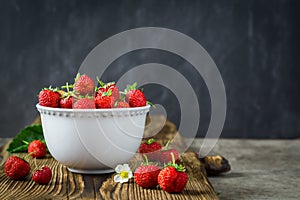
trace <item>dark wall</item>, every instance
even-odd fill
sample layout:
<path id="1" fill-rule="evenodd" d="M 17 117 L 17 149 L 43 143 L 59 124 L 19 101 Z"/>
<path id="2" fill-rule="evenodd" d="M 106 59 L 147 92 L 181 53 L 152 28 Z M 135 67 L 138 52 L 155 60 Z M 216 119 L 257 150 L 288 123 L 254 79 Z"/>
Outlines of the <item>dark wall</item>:
<path id="1" fill-rule="evenodd" d="M 113 35 L 132 28 L 150 26 L 170 28 L 184 33 L 198 41 L 209 53 L 217 65 L 225 83 L 227 98 L 227 117 L 222 137 L 265 138 L 297 138 L 300 134 L 300 84 L 299 80 L 300 70 L 298 58 L 300 9 L 300 2 L 296 0 L 262 0 L 242 1 L 238 0 L 216 1 L 205 0 L 195 1 L 150 1 L 146 0 L 132 1 L 65 1 L 61 0 L 45 1 L 0 1 L 0 85 L 0 103 L 1 115 L 0 137 L 14 136 L 21 128 L 33 121 L 37 113 L 35 107 L 39 90 L 43 87 L 51 85 L 58 86 L 63 84 L 67 81 L 71 82 L 76 74 L 83 59 L 100 42 Z M 116 79 L 126 70 L 136 65 L 151 62 L 164 63 L 177 69 L 187 77 L 193 77 L 190 81 L 201 100 L 201 120 L 198 136 L 203 136 L 208 126 L 210 115 L 210 102 L 207 89 L 201 77 L 193 76 L 193 71 L 189 63 L 175 55 L 157 50 L 140 50 L 122 56 L 113 63 L 105 74 L 104 80 Z M 153 85 L 145 88 L 148 97 L 155 103 L 162 103 L 168 109 L 168 117 L 178 125 L 180 122 L 178 104 L 172 93 L 168 89 Z"/>

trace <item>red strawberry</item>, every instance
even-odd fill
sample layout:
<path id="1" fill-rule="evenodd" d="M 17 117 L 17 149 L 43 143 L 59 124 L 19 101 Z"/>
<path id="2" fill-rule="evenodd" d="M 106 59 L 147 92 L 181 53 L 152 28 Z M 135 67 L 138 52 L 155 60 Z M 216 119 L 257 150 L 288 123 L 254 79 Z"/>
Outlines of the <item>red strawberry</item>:
<path id="1" fill-rule="evenodd" d="M 132 86 L 128 85 L 125 91 L 126 93 L 126 100 L 130 105 L 132 107 L 140 107 L 145 106 L 147 102 L 144 94 L 141 90 L 137 89 L 135 89 L 137 84 L 135 82 Z"/>
<path id="2" fill-rule="evenodd" d="M 67 81 L 66 86 L 62 86 L 62 88 L 67 90 L 67 92 L 66 92 L 62 90 L 60 93 L 61 93 L 60 106 L 61 108 L 65 108 L 69 109 L 72 108 L 73 101 L 73 97 L 76 97 L 74 93 L 74 91 L 70 91 L 70 87 L 72 87 L 72 85 L 70 86 Z"/>
<path id="3" fill-rule="evenodd" d="M 92 99 L 85 97 L 83 98 L 82 98 L 76 101 L 75 102 L 73 106 L 74 109 L 94 109 L 96 108 L 95 103 L 96 102 Z"/>
<path id="4" fill-rule="evenodd" d="M 28 162 L 23 159 L 16 156 L 11 156 L 13 157 L 8 158 L 5 164 L 5 171 L 6 175 L 12 179 L 16 180 L 20 180 L 24 178 L 29 174 L 30 170 L 30 166 Z"/>
<path id="5" fill-rule="evenodd" d="M 98 83 L 99 81 L 100 87 L 98 89 L 96 96 L 101 95 L 99 96 L 103 95 L 103 93 L 111 91 L 112 93 L 112 98 L 113 102 L 117 101 L 119 98 L 119 90 L 115 83 L 116 82 L 113 82 L 105 83 L 100 80 L 99 79 L 97 76 Z"/>
<path id="6" fill-rule="evenodd" d="M 161 151 L 162 147 L 158 142 L 155 142 L 155 139 L 151 138 L 146 142 L 141 144 L 139 148 L 139 153 L 144 154 L 146 154 L 149 160 L 153 161 L 157 161 L 160 154 L 160 149 Z"/>
<path id="7" fill-rule="evenodd" d="M 103 92 L 102 94 L 97 94 L 97 95 L 95 99 L 95 103 L 97 108 L 112 108 L 114 103 L 112 94 L 112 90 L 108 90 L 107 92 Z"/>
<path id="8" fill-rule="evenodd" d="M 163 147 L 159 154 L 158 159 L 160 163 L 164 163 L 166 164 L 170 162 L 172 162 L 172 153 L 175 159 L 175 162 L 177 162 L 179 157 L 179 152 L 175 149 L 168 149 L 168 146 L 170 142 L 169 140 L 168 142 L 164 148 Z"/>
<path id="9" fill-rule="evenodd" d="M 106 88 L 102 87 L 99 87 L 95 95 L 95 97 L 99 96 L 97 95 L 102 96 L 103 93 L 107 92 Z"/>
<path id="10" fill-rule="evenodd" d="M 38 98 L 39 103 L 41 106 L 52 107 L 56 108 L 59 107 L 60 96 L 61 96 L 57 89 L 52 89 L 50 86 L 49 88 L 45 88 L 39 93 Z"/>
<path id="11" fill-rule="evenodd" d="M 49 183 L 51 179 L 52 175 L 51 169 L 47 166 L 43 166 L 42 169 L 35 171 L 33 175 L 32 174 L 32 178 L 36 183 L 44 185 Z"/>
<path id="12" fill-rule="evenodd" d="M 157 186 L 158 184 L 158 175 L 160 172 L 160 168 L 157 166 L 153 164 L 149 164 L 148 161 L 147 157 L 145 156 L 146 161 L 146 165 L 142 165 L 137 168 L 134 173 L 134 179 L 136 183 L 140 186 L 144 188 L 153 188 Z"/>
<path id="13" fill-rule="evenodd" d="M 47 153 L 46 150 L 46 146 L 42 141 L 38 140 L 33 140 L 35 141 L 30 142 L 28 148 L 28 153 L 32 155 L 33 157 L 37 158 L 41 158 L 45 157 L 46 153 Z"/>
<path id="14" fill-rule="evenodd" d="M 175 160 L 173 155 L 173 163 L 171 163 L 167 166 L 161 170 L 158 176 L 158 183 L 163 190 L 169 193 L 178 193 L 182 191 L 185 187 L 188 180 L 188 174 L 185 172 L 185 168 L 181 165 L 175 164 Z"/>
<path id="15" fill-rule="evenodd" d="M 75 82 L 74 89 L 78 94 L 83 96 L 87 95 L 91 95 L 94 94 L 95 86 L 94 80 L 93 79 L 86 75 L 81 75 L 78 73 L 75 79 Z"/>
<path id="16" fill-rule="evenodd" d="M 108 91 L 111 90 L 112 92 L 112 97 L 114 102 L 118 100 L 119 98 L 119 90 L 117 86 L 116 86 L 114 82 L 110 83 L 108 83 L 106 87 L 107 92 Z"/>
<path id="17" fill-rule="evenodd" d="M 130 105 L 126 102 L 120 101 L 122 102 L 117 102 L 116 106 L 114 107 L 119 108 L 130 108 Z"/>
<path id="18" fill-rule="evenodd" d="M 61 108 L 65 108 L 69 109 L 72 108 L 73 97 L 71 96 L 67 97 L 65 97 L 60 99 L 60 106 Z"/>

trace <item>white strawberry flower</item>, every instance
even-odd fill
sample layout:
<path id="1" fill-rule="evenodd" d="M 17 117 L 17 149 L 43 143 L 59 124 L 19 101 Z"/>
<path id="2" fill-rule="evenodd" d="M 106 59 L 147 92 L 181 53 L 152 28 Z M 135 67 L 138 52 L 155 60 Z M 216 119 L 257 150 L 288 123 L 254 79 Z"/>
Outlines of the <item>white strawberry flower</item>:
<path id="1" fill-rule="evenodd" d="M 128 182 L 131 177 L 132 179 L 133 175 L 133 174 L 128 164 L 125 164 L 121 165 L 117 165 L 115 169 L 116 174 L 117 173 L 114 177 L 114 181 L 116 182 L 125 183 L 123 182 Z"/>

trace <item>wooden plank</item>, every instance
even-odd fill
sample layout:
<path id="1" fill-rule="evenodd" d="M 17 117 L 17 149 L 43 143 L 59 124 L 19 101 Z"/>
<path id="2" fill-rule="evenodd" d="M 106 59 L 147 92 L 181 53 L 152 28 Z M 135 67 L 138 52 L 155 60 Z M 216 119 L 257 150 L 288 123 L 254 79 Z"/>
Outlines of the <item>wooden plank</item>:
<path id="1" fill-rule="evenodd" d="M 48 185 L 39 185 L 33 182 L 30 175 L 25 180 L 19 181 L 12 180 L 7 177 L 4 172 L 4 165 L 7 158 L 12 155 L 6 151 L 8 143 L 3 147 L 0 155 L 3 159 L 0 164 L 0 199 L 75 199 L 130 199 L 189 199 L 193 200 L 200 199 L 218 199 L 218 198 L 206 176 L 204 166 L 199 160 L 197 156 L 194 152 L 186 152 L 181 157 L 181 162 L 186 166 L 189 177 L 189 180 L 185 189 L 182 193 L 176 194 L 169 194 L 158 188 L 156 189 L 143 189 L 134 183 L 133 179 L 126 183 L 122 184 L 118 183 L 114 183 L 113 178 L 114 174 L 98 175 L 84 175 L 69 172 L 65 166 L 60 164 L 49 155 L 45 158 L 36 160 L 38 166 L 47 165 L 52 169 L 53 175 L 52 179 Z M 162 130 L 154 136 L 160 142 L 164 144 L 178 133 L 177 132 L 176 126 L 167 120 Z M 152 134 L 153 125 L 151 128 L 146 128 L 145 133 L 145 137 Z M 28 161 L 33 169 L 35 165 L 33 160 L 35 159 L 29 158 Z M 175 144 L 184 145 L 179 136 Z M 25 153 L 13 154 L 22 157 L 26 155 Z M 157 118 L 152 121 L 159 120 L 164 120 L 161 118 Z M 135 158 L 132 159 L 131 164 L 137 162 L 133 162 Z M 39 123 L 38 118 L 35 123 Z M 132 166 L 133 170 L 137 166 Z"/>
<path id="2" fill-rule="evenodd" d="M 186 152 L 181 155 L 181 161 L 186 167 L 189 178 L 188 182 L 185 189 L 182 193 L 176 194 L 170 194 L 165 192 L 158 187 L 157 189 L 144 189 L 140 187 L 131 180 L 127 183 L 120 184 L 113 181 L 113 175 L 104 182 L 99 190 L 101 197 L 106 200 L 113 199 L 113 200 L 124 199 L 130 200 L 135 199 L 186 199 L 190 200 L 203 199 L 218 199 L 218 198 L 206 176 L 205 170 L 203 165 L 198 158 L 196 152 Z"/>
<path id="3" fill-rule="evenodd" d="M 12 180 L 7 177 L 4 172 L 4 165 L 6 160 L 11 154 L 6 151 L 9 143 L 7 143 L 4 147 L 0 155 L 4 158 L 3 159 L 0 165 L 0 200 L 11 199 L 50 199 L 54 198 L 65 199 L 79 199 L 85 188 L 84 180 L 82 175 L 69 172 L 65 166 L 60 164 L 54 159 L 49 155 L 42 159 L 36 159 L 36 161 L 32 158 L 29 157 L 27 160 L 29 162 L 32 169 L 30 175 L 26 179 L 19 181 Z M 35 161 L 37 166 L 41 166 L 45 165 L 49 166 L 52 170 L 53 175 L 51 180 L 48 185 L 39 185 L 33 182 L 31 177 L 35 167 Z M 24 157 L 27 153 L 14 153 L 13 155 Z"/>

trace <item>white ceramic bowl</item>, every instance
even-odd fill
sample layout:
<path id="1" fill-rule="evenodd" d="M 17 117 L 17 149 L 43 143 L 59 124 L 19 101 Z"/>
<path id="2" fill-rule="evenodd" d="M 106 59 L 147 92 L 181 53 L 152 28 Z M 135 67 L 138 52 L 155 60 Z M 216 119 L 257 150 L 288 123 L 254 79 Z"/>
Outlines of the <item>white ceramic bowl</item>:
<path id="1" fill-rule="evenodd" d="M 114 167 L 119 164 L 123 164 L 128 162 L 136 152 L 141 142 L 143 135 L 145 125 L 146 115 L 149 110 L 150 106 L 131 108 L 97 109 L 65 109 L 45 107 L 38 104 L 36 106 L 40 113 L 44 135 L 48 149 L 53 157 L 59 162 L 67 166 L 70 171 L 78 173 L 84 173 L 95 174 L 112 172 Z"/>

